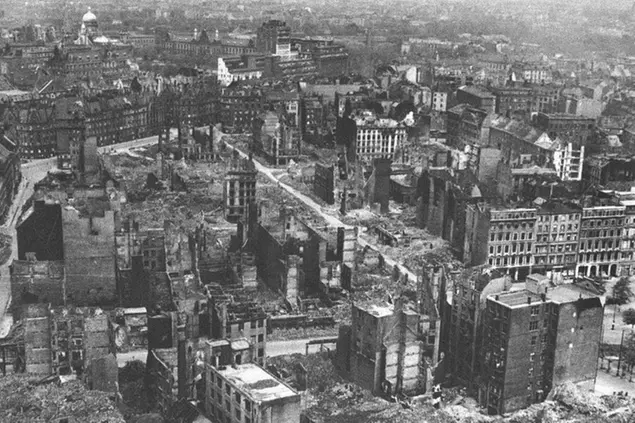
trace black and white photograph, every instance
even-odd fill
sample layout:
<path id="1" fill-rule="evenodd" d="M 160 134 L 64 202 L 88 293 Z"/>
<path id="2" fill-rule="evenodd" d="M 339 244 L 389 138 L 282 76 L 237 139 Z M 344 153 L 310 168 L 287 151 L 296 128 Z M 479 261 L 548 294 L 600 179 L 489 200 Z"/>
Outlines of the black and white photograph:
<path id="1" fill-rule="evenodd" d="M 0 0 L 0 423 L 635 423 L 635 0 L 235 0 Z"/>

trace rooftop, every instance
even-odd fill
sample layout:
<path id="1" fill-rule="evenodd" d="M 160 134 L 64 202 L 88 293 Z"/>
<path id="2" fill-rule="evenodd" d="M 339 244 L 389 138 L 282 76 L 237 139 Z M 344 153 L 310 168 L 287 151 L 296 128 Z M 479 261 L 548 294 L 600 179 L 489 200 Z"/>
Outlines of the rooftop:
<path id="1" fill-rule="evenodd" d="M 463 91 L 481 98 L 495 98 L 495 96 L 490 92 L 482 88 L 472 85 L 469 86 L 467 85 L 460 87 L 459 90 Z"/>
<path id="2" fill-rule="evenodd" d="M 509 307 L 514 307 L 522 305 L 529 305 L 535 303 L 541 302 L 541 296 L 530 291 L 526 290 L 521 290 L 523 291 L 510 292 L 499 294 L 493 297 L 494 301 L 498 302 Z M 489 297 L 492 299 L 492 296 Z M 528 302 L 531 300 L 531 303 Z"/>
<path id="3" fill-rule="evenodd" d="M 568 303 L 576 301 L 582 299 L 589 299 L 598 297 L 596 294 L 574 284 L 563 284 L 550 289 L 547 294 L 548 299 L 556 303 Z"/>
<path id="4" fill-rule="evenodd" d="M 268 402 L 288 398 L 299 396 L 296 392 L 260 367 L 251 363 L 234 366 L 229 366 L 222 370 L 218 370 L 218 373 L 228 380 L 246 395 L 257 402 Z"/>

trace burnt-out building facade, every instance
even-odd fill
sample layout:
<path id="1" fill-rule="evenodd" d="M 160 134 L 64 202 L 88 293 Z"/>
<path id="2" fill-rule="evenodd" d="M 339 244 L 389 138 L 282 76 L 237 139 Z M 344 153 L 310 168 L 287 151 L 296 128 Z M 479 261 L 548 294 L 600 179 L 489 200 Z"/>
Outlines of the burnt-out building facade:
<path id="1" fill-rule="evenodd" d="M 315 165 L 315 171 L 313 183 L 313 191 L 317 196 L 328 204 L 332 205 L 335 201 L 335 165 L 328 166 L 323 164 L 317 163 Z"/>
<path id="2" fill-rule="evenodd" d="M 474 388 L 481 370 L 480 350 L 483 346 L 483 325 L 485 310 L 485 300 L 488 295 L 508 291 L 512 285 L 511 278 L 495 271 L 488 271 L 481 267 L 472 267 L 453 277 L 453 289 L 449 322 L 447 326 L 448 340 L 446 346 L 447 370 L 452 376 L 454 381 L 458 382 L 470 388 Z"/>
<path id="3" fill-rule="evenodd" d="M 259 90 L 224 88 L 221 93 L 219 103 L 220 122 L 222 123 L 224 131 L 230 133 L 243 133 L 251 129 L 253 120 L 262 112 L 264 104 L 264 98 L 262 94 Z"/>
<path id="4" fill-rule="evenodd" d="M 486 256 L 475 251 L 466 244 L 472 244 L 473 240 L 482 240 L 482 233 L 488 231 L 484 224 L 482 208 L 478 205 L 484 200 L 476 179 L 467 171 L 452 172 L 443 168 L 432 168 L 423 173 L 418 182 L 417 194 L 419 198 L 419 215 L 421 227 L 428 230 L 432 234 L 448 241 L 456 251 L 457 257 L 461 257 L 466 263 L 472 263 L 476 260 L 480 264 L 486 260 Z"/>
<path id="5" fill-rule="evenodd" d="M 221 295 L 211 295 L 211 299 L 208 303 L 210 337 L 214 339 L 220 339 L 235 340 L 244 338 L 248 341 L 254 353 L 253 361 L 261 365 L 266 365 L 267 321 L 267 315 L 263 309 L 255 303 L 243 302 L 235 302 L 229 296 Z"/>
<path id="6" fill-rule="evenodd" d="M 21 311 L 21 316 L 24 323 L 24 339 L 26 372 L 47 375 L 53 374 L 62 375 L 76 374 L 82 377 L 91 365 L 93 361 L 113 353 L 114 349 L 111 324 L 107 315 L 100 308 L 51 307 L 46 304 L 26 305 Z M 110 376 L 116 382 L 117 374 Z"/>
<path id="7" fill-rule="evenodd" d="M 247 218 L 248 209 L 252 203 L 256 201 L 256 180 L 257 172 L 254 164 L 251 159 L 245 159 L 240 157 L 236 151 L 231 159 L 229 168 L 225 177 L 223 189 L 223 199 L 225 219 L 230 222 L 234 223 Z"/>
<path id="8" fill-rule="evenodd" d="M 584 162 L 583 171 L 583 180 L 590 185 L 601 186 L 611 188 L 613 184 L 617 184 L 631 182 L 635 182 L 635 159 L 630 156 L 606 155 L 598 155 L 587 158 Z"/>
<path id="9" fill-rule="evenodd" d="M 353 304 L 351 332 L 347 347 L 342 340 L 338 341 L 338 355 L 340 348 L 348 350 L 349 361 L 344 364 L 345 370 L 357 384 L 377 395 L 395 395 L 401 393 L 411 394 L 426 391 L 426 376 L 424 362 L 424 346 L 419 337 L 420 331 L 420 315 L 400 300 L 394 306 L 387 304 Z"/>
<path id="10" fill-rule="evenodd" d="M 484 316 L 483 343 L 481 350 L 482 370 L 479 385 L 479 403 L 487 408 L 489 413 L 496 414 L 511 412 L 538 402 L 542 402 L 554 387 L 565 382 L 571 382 L 586 389 L 594 389 L 604 308 L 603 303 L 597 294 L 575 284 L 553 286 L 543 280 L 529 282 L 527 290 L 489 295 Z"/>

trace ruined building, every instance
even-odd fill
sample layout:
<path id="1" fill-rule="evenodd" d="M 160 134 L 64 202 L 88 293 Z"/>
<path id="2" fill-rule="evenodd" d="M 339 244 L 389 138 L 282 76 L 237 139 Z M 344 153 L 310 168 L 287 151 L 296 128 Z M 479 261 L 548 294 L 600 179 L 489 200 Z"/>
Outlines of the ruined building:
<path id="1" fill-rule="evenodd" d="M 426 373 L 423 344 L 420 339 L 420 315 L 400 299 L 394 304 L 353 304 L 352 323 L 350 327 L 341 326 L 337 347 L 338 360 L 342 369 L 359 385 L 377 395 L 395 395 L 400 393 L 413 394 L 424 392 L 426 387 Z"/>
<path id="2" fill-rule="evenodd" d="M 23 303 L 50 302 L 55 306 L 69 304 L 88 306 L 114 304 L 117 300 L 114 241 L 115 223 L 115 213 L 106 202 L 99 198 L 87 198 L 74 200 L 73 205 L 47 204 L 37 201 L 18 224 L 18 259 L 13 261 L 11 282 L 13 303 L 16 307 Z"/>
<path id="3" fill-rule="evenodd" d="M 107 315 L 99 308 L 54 307 L 42 304 L 25 306 L 23 313 L 23 328 L 24 360 L 27 373 L 46 375 L 56 374 L 61 375 L 75 374 L 85 380 L 89 385 L 103 390 L 114 391 L 118 376 L 111 333 L 111 325 Z"/>
<path id="4" fill-rule="evenodd" d="M 254 422 L 299 422 L 301 409 L 300 400 L 300 395 L 288 385 L 277 378 L 261 367 L 251 363 L 228 366 L 214 366 L 210 363 L 206 363 L 207 374 L 205 410 L 208 417 L 217 421 L 240 422 L 250 423 Z"/>
<path id="5" fill-rule="evenodd" d="M 283 165 L 288 164 L 290 160 L 297 160 L 301 150 L 301 132 L 297 126 L 292 122 L 293 118 L 289 115 L 270 111 L 253 120 L 252 130 L 254 149 L 262 153 L 269 162 L 274 165 Z"/>
<path id="6" fill-rule="evenodd" d="M 206 363 L 211 363 L 216 366 L 240 365 L 254 362 L 265 365 L 266 353 L 267 316 L 263 309 L 257 305 L 239 300 L 228 294 L 218 285 L 210 284 L 207 288 L 207 299 L 193 299 L 177 302 L 175 311 L 162 311 L 148 318 L 148 343 L 149 351 L 147 365 L 149 376 L 147 383 L 151 399 L 164 415 L 180 400 L 198 401 L 200 408 L 209 400 L 205 396 L 207 380 L 206 375 Z"/>
<path id="7" fill-rule="evenodd" d="M 474 388 L 476 377 L 480 371 L 480 350 L 483 346 L 483 323 L 486 306 L 486 299 L 489 294 L 495 294 L 507 291 L 512 287 L 512 281 L 510 277 L 501 275 L 497 272 L 475 267 L 454 276 L 453 281 L 453 291 L 451 299 L 451 313 L 448 320 L 447 330 L 448 338 L 445 348 L 447 360 L 447 369 L 452 375 L 454 380 L 470 388 Z"/>
<path id="8" fill-rule="evenodd" d="M 506 413 L 544 400 L 553 387 L 569 381 L 589 390 L 594 389 L 597 372 L 597 363 L 604 311 L 604 302 L 596 293 L 574 284 L 552 286 L 543 278 L 527 284 L 527 290 L 488 296 L 484 333 L 484 347 L 481 351 L 482 355 L 483 376 L 479 385 L 479 401 L 491 413 Z"/>
<path id="9" fill-rule="evenodd" d="M 470 275 L 455 285 L 448 347 L 450 368 L 455 380 L 466 384 L 477 392 L 477 401 L 492 414 L 508 413 L 544 400 L 554 387 L 565 382 L 571 382 L 585 388 L 593 389 L 597 372 L 597 362 L 605 302 L 592 287 L 580 284 L 554 285 L 549 278 L 536 274 L 528 276 L 525 289 L 513 289 L 509 276 L 501 278 L 483 273 Z"/>
<path id="10" fill-rule="evenodd" d="M 227 174 L 225 177 L 223 193 L 223 202 L 225 210 L 225 219 L 230 222 L 235 223 L 247 217 L 247 210 L 250 204 L 256 200 L 256 182 L 257 172 L 253 161 L 241 158 L 236 150 L 232 157 Z"/>

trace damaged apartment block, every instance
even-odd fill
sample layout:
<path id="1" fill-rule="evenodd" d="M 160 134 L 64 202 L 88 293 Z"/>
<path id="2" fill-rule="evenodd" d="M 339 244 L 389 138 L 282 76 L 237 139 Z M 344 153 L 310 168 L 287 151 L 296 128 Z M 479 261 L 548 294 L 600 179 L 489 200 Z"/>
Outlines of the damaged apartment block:
<path id="1" fill-rule="evenodd" d="M 176 311 L 162 311 L 148 318 L 148 341 L 149 351 L 147 367 L 149 373 L 148 386 L 152 398 L 160 411 L 167 412 L 179 399 L 196 400 L 201 407 L 206 403 L 205 393 L 207 389 L 206 365 L 223 366 L 244 365 L 250 363 L 266 365 L 267 315 L 261 307 L 253 303 L 240 300 L 224 292 L 220 285 L 211 284 L 206 287 L 207 299 L 180 301 Z"/>
<path id="2" fill-rule="evenodd" d="M 21 315 L 22 321 L 21 339 L 14 339 L 18 343 L 23 343 L 25 355 L 24 360 L 26 372 L 43 375 L 68 375 L 73 374 L 82 379 L 93 389 L 115 392 L 118 378 L 118 371 L 115 357 L 111 323 L 107 315 L 100 308 L 54 307 L 43 304 L 23 306 Z"/>
<path id="3" fill-rule="evenodd" d="M 370 302 L 366 303 L 357 303 L 353 305 L 351 327 L 341 326 L 337 347 L 337 364 L 355 383 L 377 395 L 417 394 L 425 392 L 427 379 L 424 355 L 424 345 L 420 338 L 420 314 L 400 298 L 394 304 Z"/>
<path id="4" fill-rule="evenodd" d="M 595 382 L 604 307 L 601 297 L 592 285 L 580 283 L 556 285 L 545 275 L 533 274 L 528 276 L 525 289 L 513 290 L 510 276 L 498 277 L 494 274 L 476 272 L 455 282 L 448 346 L 450 369 L 454 380 L 464 383 L 476 393 L 478 402 L 492 414 L 500 414 L 514 411 L 544 400 L 554 386 L 569 382 L 591 390 Z"/>
<path id="5" fill-rule="evenodd" d="M 113 180 L 109 178 L 97 153 L 95 137 L 84 138 L 79 132 L 71 144 L 73 153 L 68 158 L 70 164 L 68 170 L 51 173 L 34 187 L 35 192 L 33 206 L 25 213 L 17 224 L 18 256 L 12 267 L 12 291 L 13 305 L 18 308 L 21 304 L 49 301 L 54 306 L 70 304 L 82 306 L 97 306 L 114 305 L 117 301 L 114 236 L 123 197 Z M 59 271 L 60 263 L 62 268 L 61 276 Z"/>
<path id="6" fill-rule="evenodd" d="M 225 212 L 225 218 L 228 222 L 235 223 L 247 217 L 248 208 L 252 202 L 256 201 L 256 180 L 257 172 L 254 164 L 251 159 L 242 159 L 236 150 L 230 160 L 231 160 L 227 174 L 225 177 L 223 195 L 223 201 Z"/>
<path id="7" fill-rule="evenodd" d="M 312 217 L 299 215 L 299 211 L 287 206 L 281 206 L 277 216 L 263 204 L 258 212 L 263 223 L 256 223 L 254 232 L 247 235 L 255 255 L 258 278 L 274 291 L 280 293 L 294 309 L 298 303 L 298 299 L 308 295 L 315 294 L 328 296 L 339 293 L 343 287 L 349 287 L 354 276 L 354 256 L 357 244 L 357 229 L 350 227 L 333 228 L 325 227 L 323 223 Z"/>

